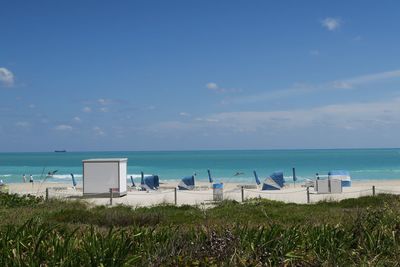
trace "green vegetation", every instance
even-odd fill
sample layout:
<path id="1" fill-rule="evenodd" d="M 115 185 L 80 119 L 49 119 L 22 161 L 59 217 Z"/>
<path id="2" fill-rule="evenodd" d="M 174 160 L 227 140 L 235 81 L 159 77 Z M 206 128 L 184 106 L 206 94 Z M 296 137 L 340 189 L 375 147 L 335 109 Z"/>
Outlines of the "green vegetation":
<path id="1" fill-rule="evenodd" d="M 213 208 L 185 206 L 177 207 L 169 205 L 134 209 L 126 206 L 104 207 L 91 207 L 82 202 L 53 200 L 46 202 L 42 199 L 29 196 L 22 197 L 0 193 L 0 266 L 184 266 L 357 266 L 363 265 L 390 266 L 397 265 L 400 260 L 400 197 L 388 195 L 345 200 L 340 202 L 323 202 L 313 205 L 288 204 L 260 199 L 250 200 L 243 204 L 232 201 L 225 201 Z"/>

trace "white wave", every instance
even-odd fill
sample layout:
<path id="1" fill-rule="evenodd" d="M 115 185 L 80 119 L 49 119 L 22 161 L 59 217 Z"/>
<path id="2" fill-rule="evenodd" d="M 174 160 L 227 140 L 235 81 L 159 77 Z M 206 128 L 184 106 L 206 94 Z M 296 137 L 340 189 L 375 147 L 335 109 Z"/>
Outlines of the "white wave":
<path id="1" fill-rule="evenodd" d="M 51 176 L 53 177 L 49 177 L 49 178 L 58 179 L 71 179 L 71 175 L 69 174 L 58 174 L 56 175 Z M 84 177 L 80 174 L 74 174 L 74 177 L 77 178 L 81 178 Z"/>
<path id="2" fill-rule="evenodd" d="M 127 179 L 130 179 L 131 175 L 133 179 L 141 179 L 141 174 L 127 174 Z M 152 174 L 144 174 L 144 176 L 150 176 L 154 174 Z"/>
<path id="3" fill-rule="evenodd" d="M 353 173 L 351 172 L 356 173 L 380 173 L 389 172 L 396 173 L 400 173 L 400 169 L 367 169 L 365 170 L 354 170 L 349 172 Z"/>

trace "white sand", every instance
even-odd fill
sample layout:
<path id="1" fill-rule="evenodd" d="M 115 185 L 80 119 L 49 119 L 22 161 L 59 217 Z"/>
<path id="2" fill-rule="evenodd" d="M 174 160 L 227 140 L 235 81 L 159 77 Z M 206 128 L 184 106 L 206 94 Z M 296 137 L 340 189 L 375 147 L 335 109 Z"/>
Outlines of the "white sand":
<path id="1" fill-rule="evenodd" d="M 23 183 L 9 184 L 9 193 L 30 194 L 41 196 L 45 196 L 46 188 L 49 188 L 49 198 L 81 199 L 96 205 L 108 205 L 110 200 L 107 198 L 81 198 L 83 194 L 81 186 L 73 189 L 70 184 L 52 183 L 47 182 L 42 184 L 38 183 L 33 184 L 27 183 Z M 353 181 L 352 186 L 343 188 L 343 193 L 339 194 L 315 194 L 313 188 L 310 188 L 310 201 L 313 203 L 323 200 L 340 200 L 348 198 L 356 198 L 361 196 L 372 195 L 372 186 L 375 185 L 376 193 L 387 193 L 400 194 L 400 179 L 398 180 L 370 181 Z M 113 198 L 113 205 L 120 204 L 128 205 L 136 207 L 141 206 L 149 206 L 164 203 L 174 204 L 175 198 L 175 189 L 176 183 L 163 183 L 158 191 L 151 191 L 147 192 L 130 189 L 125 197 Z M 252 189 L 244 189 L 244 199 L 259 197 L 274 200 L 295 203 L 307 203 L 307 196 L 306 189 L 299 183 L 295 187 L 291 183 L 283 189 L 278 191 L 262 191 L 256 188 Z M 213 203 L 213 192 L 208 183 L 197 182 L 198 190 L 192 191 L 185 191 L 177 190 L 177 201 L 178 205 L 207 205 Z M 235 200 L 240 202 L 242 197 L 241 184 L 233 183 L 224 183 L 224 199 L 228 199 Z"/>

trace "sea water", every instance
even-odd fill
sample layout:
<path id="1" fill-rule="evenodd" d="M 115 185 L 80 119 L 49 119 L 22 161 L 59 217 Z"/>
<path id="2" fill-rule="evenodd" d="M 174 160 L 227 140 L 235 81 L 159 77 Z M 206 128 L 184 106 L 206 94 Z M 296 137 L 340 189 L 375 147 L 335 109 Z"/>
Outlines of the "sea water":
<path id="1" fill-rule="evenodd" d="M 26 175 L 28 181 L 30 173 L 36 181 L 45 179 L 50 182 L 66 182 L 71 181 L 70 173 L 74 174 L 79 182 L 82 178 L 82 160 L 94 158 L 128 158 L 128 179 L 132 175 L 136 182 L 140 180 L 140 172 L 159 175 L 161 181 L 178 181 L 181 177 L 197 174 L 195 179 L 207 181 L 207 169 L 210 169 L 213 177 L 216 181 L 227 182 L 243 182 L 250 183 L 254 182 L 253 170 L 256 170 L 259 177 L 264 178 L 274 171 L 283 171 L 286 181 L 292 181 L 292 168 L 296 168 L 296 175 L 299 181 L 309 178 L 314 178 L 316 173 L 325 175 L 331 170 L 349 170 L 353 180 L 381 180 L 400 179 L 400 149 L 322 149 L 320 150 L 237 150 L 215 151 L 177 151 L 147 152 L 91 152 L 41 153 L 0 153 L 0 178 L 6 183 L 22 182 L 22 174 Z M 46 177 L 47 173 L 58 170 L 53 177 Z"/>

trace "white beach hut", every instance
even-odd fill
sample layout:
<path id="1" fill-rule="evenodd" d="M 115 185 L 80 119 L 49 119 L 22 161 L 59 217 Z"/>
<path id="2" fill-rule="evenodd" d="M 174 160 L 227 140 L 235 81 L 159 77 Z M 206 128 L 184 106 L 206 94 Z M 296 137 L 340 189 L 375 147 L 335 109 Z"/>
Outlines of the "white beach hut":
<path id="1" fill-rule="evenodd" d="M 88 159 L 82 161 L 83 165 L 83 196 L 95 196 L 99 197 L 103 196 L 107 196 L 112 188 L 114 196 L 122 196 L 126 195 L 127 191 L 127 158 L 108 158 L 106 159 Z"/>

